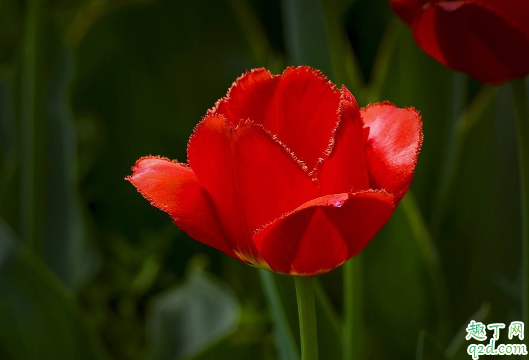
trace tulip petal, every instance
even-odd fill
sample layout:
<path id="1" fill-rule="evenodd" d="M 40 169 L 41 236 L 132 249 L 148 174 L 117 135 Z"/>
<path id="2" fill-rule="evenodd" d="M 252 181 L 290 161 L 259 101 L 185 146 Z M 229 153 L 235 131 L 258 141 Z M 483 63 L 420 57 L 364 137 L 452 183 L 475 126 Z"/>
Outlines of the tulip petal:
<path id="1" fill-rule="evenodd" d="M 381 191 L 366 191 L 350 194 L 340 194 L 328 195 L 314 199 L 304 204 L 295 210 L 283 216 L 255 234 L 254 242 L 264 258 L 274 271 L 291 275 L 313 276 L 330 271 L 361 251 L 382 227 L 390 217 L 394 209 L 393 197 L 388 193 Z"/>
<path id="2" fill-rule="evenodd" d="M 423 50 L 443 64 L 455 70 L 464 72 L 484 83 L 501 83 L 514 78 L 526 76 L 529 72 L 529 25 L 527 21 L 529 14 L 529 2 L 524 0 L 508 1 L 476 0 L 470 1 L 444 1 L 430 4 L 425 6 L 414 22 L 413 31 L 416 41 Z"/>
<path id="3" fill-rule="evenodd" d="M 312 169 L 327 148 L 334 128 L 338 118 L 337 114 L 340 98 L 340 92 L 320 72 L 306 66 L 287 68 L 282 75 L 274 76 L 264 69 L 259 69 L 248 72 L 238 79 L 229 91 L 227 96 L 219 101 L 216 106 L 211 112 L 215 114 L 223 114 L 231 125 L 237 125 L 239 121 L 249 119 L 264 126 L 268 131 L 275 135 Z"/>
<path id="4" fill-rule="evenodd" d="M 422 7 L 429 1 L 427 0 L 390 0 L 391 7 L 396 14 L 409 25 L 411 26 L 416 16 L 420 11 Z"/>
<path id="5" fill-rule="evenodd" d="M 236 253 L 255 265 L 262 265 L 262 260 L 252 241 L 253 231 L 288 211 L 317 196 L 317 187 L 295 159 L 282 144 L 272 138 L 261 125 L 246 121 L 235 128 L 231 127 L 222 116 L 208 115 L 197 127 L 188 144 L 188 160 L 199 181 L 211 196 L 225 232 L 232 242 Z"/>
<path id="6" fill-rule="evenodd" d="M 422 144 L 422 123 L 420 114 L 412 108 L 400 109 L 388 103 L 378 103 L 362 109 L 361 114 L 365 127 L 369 128 L 369 134 L 366 152 L 371 185 L 375 188 L 384 190 L 394 195 L 396 205 L 407 191 L 412 182 L 419 152 Z"/>
<path id="7" fill-rule="evenodd" d="M 464 0 L 463 3 L 473 3 L 477 5 L 481 5 L 490 11 L 495 13 L 503 18 L 507 22 L 525 34 L 529 39 L 529 24 L 527 20 L 529 16 L 529 1 L 525 0 L 511 0 L 507 1 L 489 0 Z"/>
<path id="8" fill-rule="evenodd" d="M 347 88 L 342 88 L 342 95 L 339 109 L 340 119 L 331 145 L 329 158 L 324 160 L 318 175 L 322 195 L 363 191 L 370 188 L 368 171 L 365 152 L 367 131 L 364 129 L 357 102 Z"/>
<path id="9" fill-rule="evenodd" d="M 203 243 L 213 247 L 229 255 L 237 258 L 231 249 L 217 221 L 211 200 L 206 192 L 199 184 L 193 171 L 185 165 L 164 158 L 150 156 L 139 159 L 133 169 L 133 174 L 127 178 L 136 188 L 152 205 L 165 212 L 173 219 L 174 223 L 191 237 Z"/>
<path id="10" fill-rule="evenodd" d="M 220 99 L 210 113 L 213 114 L 223 115 L 227 120 L 230 125 L 235 126 L 242 120 L 250 119 L 255 122 L 259 123 L 263 123 L 266 113 L 266 108 L 272 103 L 275 95 L 277 84 L 277 79 L 267 70 L 263 68 L 259 68 L 248 71 L 237 79 L 228 91 L 226 97 Z"/>

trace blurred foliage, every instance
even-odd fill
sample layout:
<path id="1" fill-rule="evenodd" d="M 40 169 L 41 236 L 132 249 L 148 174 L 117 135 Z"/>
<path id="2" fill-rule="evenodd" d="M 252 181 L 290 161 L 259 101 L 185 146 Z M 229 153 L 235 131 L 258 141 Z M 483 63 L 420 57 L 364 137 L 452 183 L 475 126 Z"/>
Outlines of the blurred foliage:
<path id="1" fill-rule="evenodd" d="M 99 345 L 85 326 L 81 317 L 74 305 L 73 299 L 68 295 L 50 271 L 38 258 L 16 240 L 14 234 L 4 223 L 0 221 L 0 234 L 2 241 L 0 245 L 0 317 L 5 325 L 0 328 L 0 358 L 5 359 L 83 359 L 102 360 L 107 359 Z"/>
<path id="2" fill-rule="evenodd" d="M 405 199 L 383 230 L 361 255 L 362 283 L 357 294 L 363 318 L 359 321 L 364 359 L 461 359 L 461 327 L 473 316 L 500 323 L 519 319 L 520 226 L 518 176 L 513 113 L 508 91 L 502 87 L 486 93 L 476 81 L 449 72 L 418 49 L 408 28 L 393 17 L 386 0 L 335 0 L 329 8 L 317 0 L 224 1 L 124 0 L 0 0 L 0 359 L 54 359 L 87 357 L 93 359 L 276 359 L 286 345 L 296 354 L 299 338 L 293 279 L 273 274 L 264 279 L 256 271 L 187 237 L 162 213 L 151 208 L 124 179 L 137 157 L 155 153 L 185 161 L 187 138 L 198 121 L 241 73 L 252 67 L 265 66 L 278 73 L 289 64 L 310 64 L 339 82 L 346 82 L 361 104 L 386 99 L 400 106 L 413 106 L 423 114 L 425 139 L 410 197 Z M 337 270 L 318 279 L 317 308 L 322 359 L 339 359 L 343 317 L 342 271 Z M 456 136 L 464 113 L 472 119 L 460 143 Z M 289 345 L 272 333 L 279 326 L 293 338 Z M 262 283 L 275 287 L 276 295 L 264 294 Z M 196 270 L 197 254 L 201 270 Z M 440 198 L 444 211 L 438 211 Z"/>
<path id="3" fill-rule="evenodd" d="M 185 283 L 174 288 L 159 296 L 153 303 L 147 323 L 147 330 L 151 352 L 149 358 L 153 359 L 166 360 L 191 357 L 226 334 L 232 332 L 238 324 L 239 310 L 237 301 L 230 289 L 218 284 L 214 280 L 203 274 L 202 270 L 194 268 Z"/>

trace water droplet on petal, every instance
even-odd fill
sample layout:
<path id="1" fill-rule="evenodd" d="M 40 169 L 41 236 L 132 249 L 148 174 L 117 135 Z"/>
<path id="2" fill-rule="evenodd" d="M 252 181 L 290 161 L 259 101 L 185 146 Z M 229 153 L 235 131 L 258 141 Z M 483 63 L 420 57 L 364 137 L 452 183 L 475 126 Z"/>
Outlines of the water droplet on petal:
<path id="1" fill-rule="evenodd" d="M 344 203 L 344 201 L 342 200 L 335 200 L 333 203 L 334 206 L 338 208 L 342 207 Z"/>

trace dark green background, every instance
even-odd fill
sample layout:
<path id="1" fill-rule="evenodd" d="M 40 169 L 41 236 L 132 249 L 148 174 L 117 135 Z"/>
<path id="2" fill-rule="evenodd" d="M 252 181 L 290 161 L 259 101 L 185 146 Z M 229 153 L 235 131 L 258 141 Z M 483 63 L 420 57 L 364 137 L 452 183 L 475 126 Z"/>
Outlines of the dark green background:
<path id="1" fill-rule="evenodd" d="M 458 333 L 473 315 L 478 321 L 507 322 L 520 319 L 520 222 L 517 157 L 513 113 L 508 87 L 484 88 L 475 81 L 447 70 L 426 55 L 415 45 L 411 32 L 391 12 L 386 0 L 336 0 L 331 27 L 318 0 L 221 1 L 131 0 L 54 0 L 40 1 L 0 0 L 0 359 L 277 359 L 272 322 L 258 272 L 189 238 L 162 213 L 149 205 L 124 178 L 137 158 L 151 153 L 185 161 L 186 144 L 193 127 L 246 69 L 263 66 L 279 73 L 287 65 L 309 64 L 337 81 L 346 82 L 362 106 L 373 100 L 388 100 L 400 106 L 413 106 L 423 114 L 424 143 L 411 193 L 396 210 L 391 220 L 357 260 L 362 271 L 358 295 L 364 305 L 357 350 L 362 359 L 466 359 L 464 334 Z M 339 358 L 342 311 L 342 268 L 320 278 L 328 302 L 318 302 L 321 360 Z M 296 342 L 299 336 L 292 278 L 273 276 Z M 363 80 L 340 75 L 333 59 L 352 65 L 349 49 L 353 48 Z M 35 55 L 28 54 L 28 36 L 34 23 Z M 458 142 L 454 129 L 469 119 L 471 123 Z M 31 7 L 38 7 L 32 20 Z"/>

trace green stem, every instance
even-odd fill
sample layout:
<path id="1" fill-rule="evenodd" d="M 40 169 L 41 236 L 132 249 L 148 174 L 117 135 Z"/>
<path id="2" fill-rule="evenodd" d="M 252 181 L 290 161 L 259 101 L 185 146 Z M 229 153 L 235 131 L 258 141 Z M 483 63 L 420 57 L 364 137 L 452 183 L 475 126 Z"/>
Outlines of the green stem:
<path id="1" fill-rule="evenodd" d="M 318 345 L 317 336 L 316 317 L 314 295 L 314 279 L 310 277 L 300 277 L 295 277 L 295 281 L 297 296 L 298 308 L 300 328 L 302 360 L 318 360 Z"/>
<path id="2" fill-rule="evenodd" d="M 274 327 L 274 334 L 276 345 L 280 354 L 280 359 L 299 360 L 299 350 L 296 345 L 287 319 L 281 299 L 279 295 L 273 273 L 263 270 L 258 271 L 272 316 Z"/>
<path id="3" fill-rule="evenodd" d="M 524 80 L 516 80 L 511 83 L 516 119 L 518 138 L 518 148 L 520 167 L 520 173 L 521 195 L 522 201 L 521 205 L 522 217 L 522 276 L 522 317 L 525 324 L 529 324 L 529 228 L 529 101 L 526 86 Z M 526 336 L 526 342 L 528 341 Z"/>
<path id="4" fill-rule="evenodd" d="M 21 217 L 20 215 L 22 237 L 28 245 L 38 252 L 39 247 L 37 243 L 35 220 L 35 201 L 36 192 L 35 151 L 36 105 L 36 72 L 38 17 L 39 11 L 39 0 L 30 0 L 27 4 L 27 10 L 25 28 L 25 34 L 21 70 L 20 122 L 21 152 Z"/>

